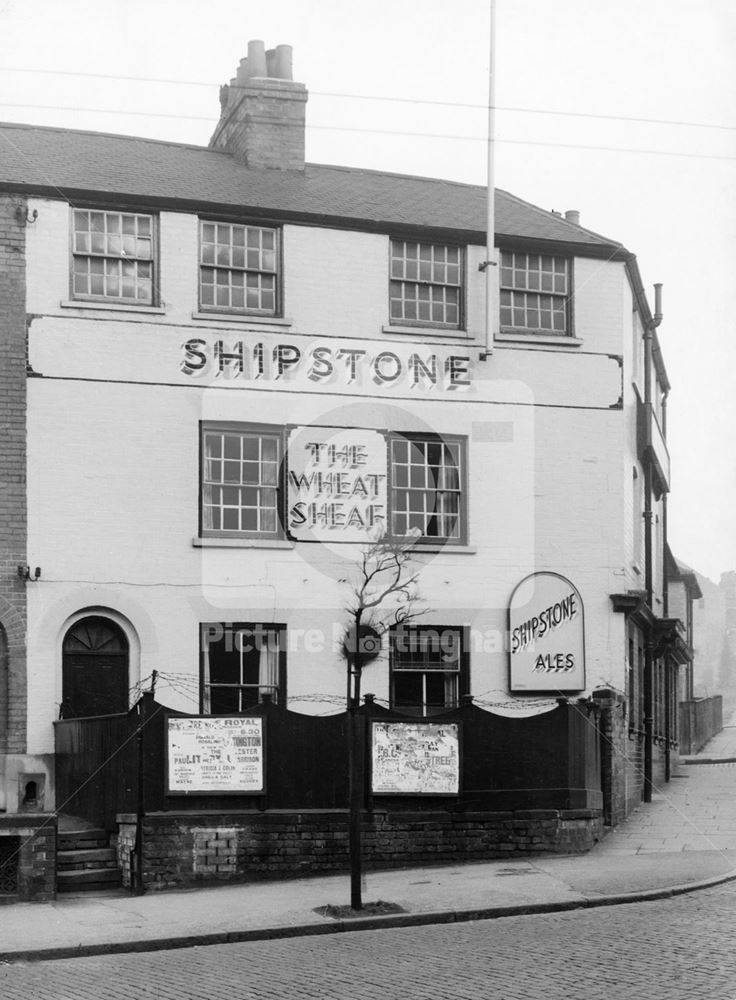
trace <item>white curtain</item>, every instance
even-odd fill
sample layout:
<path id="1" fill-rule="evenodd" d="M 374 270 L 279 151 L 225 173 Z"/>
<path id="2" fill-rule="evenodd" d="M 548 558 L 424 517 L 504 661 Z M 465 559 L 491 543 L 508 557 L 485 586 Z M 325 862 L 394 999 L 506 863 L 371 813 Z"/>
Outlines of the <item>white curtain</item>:
<path id="1" fill-rule="evenodd" d="M 272 693 L 275 701 L 277 697 L 279 674 L 279 632 L 275 630 L 269 630 L 264 635 L 265 641 L 262 645 L 259 662 L 259 682 L 260 694 L 267 693 Z"/>
<path id="2" fill-rule="evenodd" d="M 204 715 L 209 715 L 211 711 L 210 682 L 210 668 L 209 645 L 209 641 L 205 639 L 203 650 L 203 672 L 202 695 L 202 711 Z"/>

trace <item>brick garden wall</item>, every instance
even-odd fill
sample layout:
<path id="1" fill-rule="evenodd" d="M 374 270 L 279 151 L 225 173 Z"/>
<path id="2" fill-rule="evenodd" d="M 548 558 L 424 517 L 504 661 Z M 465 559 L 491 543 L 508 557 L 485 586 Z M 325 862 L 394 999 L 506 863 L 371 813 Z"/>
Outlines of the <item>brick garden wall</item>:
<path id="1" fill-rule="evenodd" d="M 118 833 L 111 837 L 111 843 L 116 850 L 118 865 L 121 870 L 123 884 L 129 888 L 131 884 L 131 853 L 135 847 L 136 835 L 136 817 L 126 814 L 118 817 Z"/>
<path id="2" fill-rule="evenodd" d="M 297 812 L 231 813 L 165 813 L 147 815 L 144 822 L 144 877 L 147 890 L 229 881 L 244 882 L 348 869 L 348 819 L 345 810 L 318 810 Z M 490 813 L 436 811 L 427 813 L 375 811 L 365 816 L 363 826 L 363 852 L 365 867 L 375 869 L 554 853 L 579 853 L 589 850 L 602 835 L 602 817 L 599 810 L 536 810 Z M 134 842 L 134 818 L 121 816 L 119 842 L 129 847 Z"/>
<path id="3" fill-rule="evenodd" d="M 25 584 L 18 578 L 17 566 L 26 564 L 27 551 L 26 466 L 26 326 L 25 259 L 26 230 L 16 217 L 16 211 L 25 209 L 25 198 L 0 194 L 0 424 L 2 431 L 0 438 L 0 752 L 23 753 L 26 748 L 26 667 L 25 659 L 26 617 Z"/>
<path id="4" fill-rule="evenodd" d="M 641 797 L 643 757 L 638 740 L 629 738 L 626 699 L 621 693 L 608 689 L 602 689 L 594 692 L 593 697 L 601 710 L 599 725 L 601 737 L 601 776 L 605 821 L 607 825 L 615 826 L 626 818 L 629 812 L 639 804 Z"/>
<path id="5" fill-rule="evenodd" d="M 0 894 L 0 903 L 33 902 L 50 902 L 56 897 L 56 844 L 57 826 L 55 817 L 47 815 L 33 816 L 17 814 L 10 816 L 4 816 L 0 828 L 0 840 L 7 837 L 19 840 L 18 853 L 11 860 L 17 864 L 17 891 L 12 894 Z"/>

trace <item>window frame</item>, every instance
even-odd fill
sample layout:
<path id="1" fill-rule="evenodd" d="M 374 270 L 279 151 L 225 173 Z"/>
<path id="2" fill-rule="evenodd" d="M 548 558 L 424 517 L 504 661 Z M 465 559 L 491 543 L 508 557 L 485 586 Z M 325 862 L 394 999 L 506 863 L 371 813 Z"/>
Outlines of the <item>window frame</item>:
<path id="1" fill-rule="evenodd" d="M 198 308 L 201 313 L 225 315 L 238 315 L 265 318 L 280 318 L 282 314 L 283 252 L 283 227 L 253 222 L 213 217 L 198 216 L 197 298 Z M 244 247 L 247 251 L 247 229 L 273 232 L 274 236 L 274 245 L 275 268 L 272 273 L 262 269 L 250 269 L 244 264 L 242 268 L 214 263 L 205 263 L 203 259 L 204 237 L 204 225 L 227 226 L 232 230 L 236 227 L 246 230 Z M 235 272 L 241 273 L 245 276 L 252 274 L 260 275 L 274 273 L 274 306 L 273 310 L 247 308 L 244 282 L 244 306 L 223 305 L 203 303 L 203 282 L 202 277 L 204 268 L 226 270 L 231 274 Z M 217 284 L 213 282 L 213 289 L 218 288 Z"/>
<path id="2" fill-rule="evenodd" d="M 388 248 L 388 322 L 390 326 L 425 327 L 449 331 L 465 331 L 466 327 L 467 265 L 467 254 L 465 245 L 395 236 L 390 236 Z M 416 278 L 393 277 L 394 246 L 397 242 L 404 245 L 404 261 L 408 260 L 405 254 L 407 244 L 419 247 L 441 247 L 458 251 L 458 259 L 459 279 L 457 284 L 446 282 L 438 282 Z M 456 323 L 427 319 L 398 317 L 393 315 L 392 306 L 394 301 L 393 286 L 395 282 L 407 285 L 446 289 L 458 288 L 458 301 L 457 306 L 458 318 Z M 402 295 L 401 302 L 405 301 Z"/>
<path id="3" fill-rule="evenodd" d="M 397 486 L 394 467 L 394 443 L 404 441 L 410 446 L 414 443 L 449 445 L 457 445 L 459 458 L 458 479 L 458 488 L 456 492 L 458 496 L 458 516 L 459 531 L 457 536 L 438 535 L 434 536 L 422 533 L 417 539 L 416 546 L 468 545 L 468 495 L 467 491 L 468 439 L 463 435 L 453 435 L 392 431 L 387 435 L 388 513 L 389 535 L 394 538 L 404 538 L 412 526 L 407 523 L 407 532 L 402 533 L 395 531 L 395 517 L 397 513 L 395 502 L 395 492 L 399 490 L 410 492 L 414 490 L 428 492 L 427 487 Z M 406 467 L 411 468 L 410 460 Z M 435 494 L 441 492 L 435 489 Z"/>
<path id="4" fill-rule="evenodd" d="M 431 625 L 424 624 L 393 627 L 388 632 L 389 685 L 389 703 L 392 710 L 405 715 L 421 718 L 430 718 L 460 708 L 464 697 L 470 693 L 470 657 L 469 630 L 468 626 L 448 625 Z M 395 637 L 400 630 L 413 635 L 435 633 L 441 638 L 442 633 L 451 632 L 457 635 L 459 640 L 458 665 L 456 670 L 447 670 L 416 667 L 397 668 L 395 664 Z M 451 675 L 457 678 L 454 704 L 439 706 L 431 706 L 427 704 L 426 674 L 445 674 L 445 683 Z M 397 674 L 421 674 L 423 678 L 423 698 L 421 706 L 411 706 L 397 704 L 395 679 Z"/>
<path id="5" fill-rule="evenodd" d="M 84 204 L 70 206 L 69 250 L 70 254 L 69 291 L 70 303 L 105 303 L 125 306 L 156 307 L 160 304 L 159 281 L 160 264 L 159 259 L 159 214 L 152 211 L 140 211 L 134 208 L 117 208 Z M 142 217 L 150 219 L 150 230 L 151 258 L 126 258 L 123 254 L 113 255 L 108 253 L 94 254 L 90 251 L 76 251 L 76 236 L 77 232 L 75 216 L 76 212 L 97 213 L 107 216 L 113 215 Z M 87 260 L 92 259 L 122 261 L 133 259 L 137 262 L 151 262 L 151 292 L 150 299 L 129 296 L 87 293 L 80 293 L 75 290 L 75 261 L 78 257 Z"/>
<path id="6" fill-rule="evenodd" d="M 200 538 L 275 540 L 282 540 L 286 538 L 285 504 L 285 478 L 286 428 L 280 425 L 240 422 L 218 421 L 200 421 L 199 430 L 199 451 L 198 518 Z M 265 488 L 273 488 L 276 492 L 275 514 L 276 518 L 276 528 L 272 533 L 261 530 L 213 528 L 205 526 L 205 505 L 206 442 L 207 436 L 209 432 L 242 436 L 249 435 L 269 438 L 277 441 L 278 448 L 276 482 L 275 486 L 266 485 Z M 259 478 L 259 484 L 226 483 L 224 479 L 219 483 L 214 482 L 210 485 L 224 487 L 229 486 L 238 489 L 250 486 L 256 489 L 263 488 Z M 237 508 L 242 511 L 243 507 Z"/>
<path id="7" fill-rule="evenodd" d="M 279 637 L 278 656 L 278 680 L 275 692 L 271 691 L 273 703 L 285 706 L 287 701 L 287 625 L 283 623 L 243 622 L 200 622 L 199 629 L 200 651 L 199 700 L 199 711 L 201 715 L 213 716 L 222 715 L 248 715 L 254 707 L 263 703 L 261 684 L 242 683 L 238 684 L 217 683 L 213 685 L 211 679 L 206 684 L 207 658 L 209 652 L 208 631 L 214 628 L 222 628 L 224 633 L 255 632 L 260 629 L 265 631 L 277 633 Z M 211 690 L 213 686 L 220 688 L 236 688 L 240 691 L 253 688 L 258 688 L 258 698 L 254 705 L 243 708 L 236 712 L 214 713 L 205 709 L 208 699 L 211 704 Z M 209 688 L 209 700 L 206 695 L 205 688 Z"/>
<path id="8" fill-rule="evenodd" d="M 574 293 L 574 258 L 568 254 L 520 249 L 502 249 L 500 253 L 498 282 L 499 292 L 499 329 L 501 333 L 510 333 L 522 335 L 552 337 L 561 339 L 574 337 L 573 309 Z M 518 325 L 513 322 L 515 306 L 513 300 L 514 295 L 523 296 L 525 314 L 527 310 L 528 296 L 550 296 L 553 305 L 555 299 L 563 301 L 564 330 L 560 330 L 550 327 L 526 325 Z M 513 283 L 513 275 L 518 269 L 515 265 L 515 257 L 523 255 L 526 259 L 525 273 L 529 273 L 529 257 L 538 258 L 540 281 L 540 288 L 525 287 L 519 287 Z M 554 267 L 555 262 L 564 262 L 565 268 L 566 290 L 562 292 L 541 288 L 543 271 L 542 259 L 546 257 L 552 258 L 553 266 L 553 284 L 555 272 Z M 503 323 L 502 317 L 505 307 L 511 310 L 512 324 Z M 510 266 L 512 271 L 512 283 L 504 284 L 504 273 Z M 512 295 L 511 305 L 503 306 L 503 296 L 507 292 Z M 504 259 L 509 256 L 513 259 L 510 265 Z M 550 316 L 555 315 L 553 308 Z"/>

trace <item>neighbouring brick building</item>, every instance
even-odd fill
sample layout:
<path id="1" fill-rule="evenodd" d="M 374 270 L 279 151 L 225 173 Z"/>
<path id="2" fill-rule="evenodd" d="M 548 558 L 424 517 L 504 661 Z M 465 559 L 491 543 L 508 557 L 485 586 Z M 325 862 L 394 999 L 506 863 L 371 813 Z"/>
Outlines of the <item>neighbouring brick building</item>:
<path id="1" fill-rule="evenodd" d="M 101 716 L 121 717 L 150 686 L 173 720 L 194 716 L 201 730 L 265 714 L 270 740 L 279 730 L 274 711 L 319 720 L 344 710 L 346 593 L 369 537 L 416 538 L 412 553 L 426 612 L 410 626 L 380 627 L 378 655 L 363 667 L 363 690 L 374 694 L 373 764 L 371 858 L 394 864 L 424 842 L 424 858 L 584 846 L 626 815 L 665 773 L 676 742 L 677 671 L 686 656 L 680 624 L 668 615 L 664 580 L 669 462 L 664 432 L 668 383 L 657 332 L 634 257 L 623 245 L 505 192 L 497 190 L 492 337 L 486 335 L 485 189 L 455 182 L 304 163 L 305 86 L 292 81 L 288 46 L 267 53 L 256 43 L 221 97 L 222 115 L 209 148 L 62 129 L 7 124 L 0 152 L 0 323 L 4 357 L 0 589 L 0 836 L 17 828 L 17 817 L 69 812 L 70 726 Z M 285 795 L 288 750 L 269 750 L 269 797 L 300 812 L 280 828 L 266 801 L 259 815 L 222 776 L 223 742 L 209 764 L 204 742 L 173 722 L 159 770 L 144 775 L 157 806 L 136 810 L 121 791 L 119 843 L 136 852 L 151 883 L 175 884 L 197 876 L 248 877 L 248 857 L 260 871 L 304 871 L 319 843 L 327 868 L 343 861 L 344 798 L 309 810 Z M 438 770 L 414 791 L 406 774 L 381 786 L 375 770 L 407 755 L 422 722 L 451 718 L 476 784 L 437 784 L 458 743 L 434 751 Z M 504 748 L 484 755 L 468 735 L 485 727 Z M 155 860 L 135 837 L 143 810 Z M 232 794 L 231 806 L 196 796 L 205 790 Z M 260 734 L 244 733 L 227 747 L 255 746 Z M 425 835 L 411 832 L 420 799 Z M 278 848 L 284 835 L 300 838 L 301 847 Z M 387 792 L 402 791 L 400 814 Z"/>

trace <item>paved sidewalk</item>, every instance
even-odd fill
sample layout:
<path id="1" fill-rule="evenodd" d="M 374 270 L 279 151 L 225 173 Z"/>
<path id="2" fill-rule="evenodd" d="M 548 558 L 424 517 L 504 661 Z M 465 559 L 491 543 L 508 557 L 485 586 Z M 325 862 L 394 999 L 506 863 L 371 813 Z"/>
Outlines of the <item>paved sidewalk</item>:
<path id="1" fill-rule="evenodd" d="M 363 894 L 364 902 L 383 900 L 398 905 L 406 912 L 338 921 L 318 914 L 316 908 L 349 903 L 349 876 L 318 876 L 296 880 L 155 893 L 136 898 L 125 894 L 62 896 L 55 903 L 0 906 L 0 961 L 19 961 L 121 951 L 151 950 L 230 941 L 326 933 L 370 927 L 445 922 L 611 904 L 687 892 L 714 881 L 736 878 L 736 718 L 694 758 L 684 758 L 674 771 L 671 782 L 585 856 L 548 856 L 366 874 Z"/>

